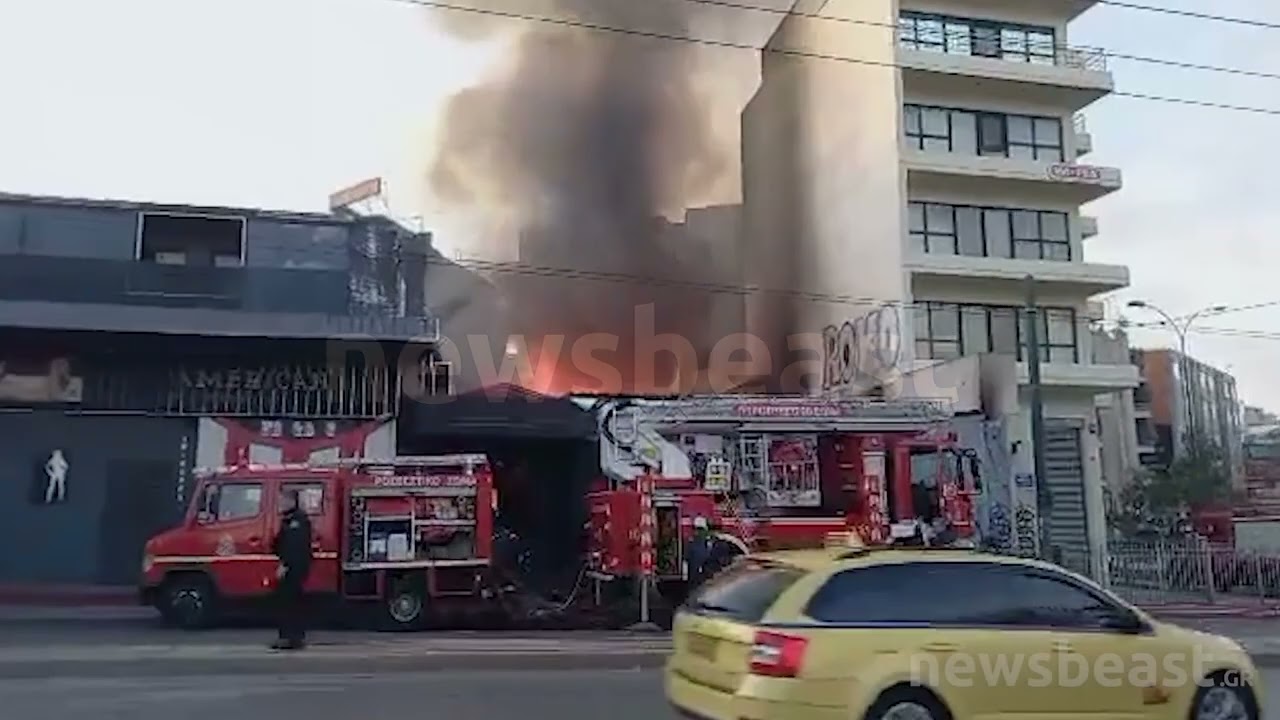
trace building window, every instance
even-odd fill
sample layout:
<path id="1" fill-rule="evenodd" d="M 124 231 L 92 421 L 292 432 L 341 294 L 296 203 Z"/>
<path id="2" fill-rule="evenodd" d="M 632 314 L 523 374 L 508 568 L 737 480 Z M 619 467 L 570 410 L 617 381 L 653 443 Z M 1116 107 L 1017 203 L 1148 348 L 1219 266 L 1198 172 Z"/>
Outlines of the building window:
<path id="1" fill-rule="evenodd" d="M 917 202 L 909 202 L 909 233 L 913 250 L 924 253 L 972 256 L 1071 261 L 1068 218 L 1065 212 L 984 207 Z"/>
<path id="2" fill-rule="evenodd" d="M 908 147 L 928 152 L 948 152 L 1050 163 L 1062 162 L 1065 158 L 1061 118 L 1015 115 L 911 104 L 904 106 L 904 132 Z"/>
<path id="3" fill-rule="evenodd" d="M 924 107 L 908 105 L 904 109 L 904 126 L 908 144 L 916 149 L 931 152 L 953 152 L 952 139 L 955 132 L 951 124 L 952 113 L 942 108 Z"/>
<path id="4" fill-rule="evenodd" d="M 137 247 L 137 259 L 160 264 L 205 267 L 240 267 L 244 262 L 245 219 L 240 217 L 221 217 L 144 212 L 140 214 Z"/>
<path id="5" fill-rule="evenodd" d="M 1018 307 L 952 303 L 921 302 L 914 308 L 915 347 L 917 359 L 945 360 L 982 353 L 1015 354 L 1020 362 L 1025 359 L 1025 313 Z M 1057 363 L 1079 363 L 1076 312 L 1069 308 L 1043 308 L 1040 314 L 1039 340 L 1042 361 Z"/>
<path id="6" fill-rule="evenodd" d="M 1053 28 L 988 21 L 981 21 L 931 14 L 905 12 L 900 15 L 898 26 L 898 39 L 900 47 L 915 50 L 1000 59 L 1008 61 L 1051 65 L 1056 63 L 1056 35 Z"/>

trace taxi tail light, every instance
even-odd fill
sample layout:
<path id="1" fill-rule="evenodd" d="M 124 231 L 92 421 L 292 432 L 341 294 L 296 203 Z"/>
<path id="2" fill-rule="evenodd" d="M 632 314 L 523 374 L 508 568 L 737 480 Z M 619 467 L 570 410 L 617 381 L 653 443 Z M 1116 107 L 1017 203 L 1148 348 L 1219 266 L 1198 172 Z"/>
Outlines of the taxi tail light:
<path id="1" fill-rule="evenodd" d="M 768 677 L 793 678 L 799 675 L 804 656 L 808 643 L 807 639 L 773 632 L 759 631 L 755 635 L 749 658 L 749 669 L 751 674 Z"/>

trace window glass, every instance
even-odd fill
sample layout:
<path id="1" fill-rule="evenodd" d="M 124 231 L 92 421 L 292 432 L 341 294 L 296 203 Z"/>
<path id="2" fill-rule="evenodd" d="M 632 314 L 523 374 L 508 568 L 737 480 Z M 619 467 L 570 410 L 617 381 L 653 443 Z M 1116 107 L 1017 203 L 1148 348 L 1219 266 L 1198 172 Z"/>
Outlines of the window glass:
<path id="1" fill-rule="evenodd" d="M 973 256 L 983 256 L 985 251 L 982 235 L 981 212 L 977 208 L 967 207 L 956 208 L 956 219 L 958 242 L 957 252 L 962 255 Z"/>
<path id="2" fill-rule="evenodd" d="M 1001 33 L 1001 45 L 1002 49 L 1005 53 L 1019 55 L 1025 55 L 1027 51 L 1027 36 L 1025 32 L 1013 29 L 1004 29 Z"/>
<path id="3" fill-rule="evenodd" d="M 899 17 L 898 26 L 898 37 L 900 45 L 911 48 L 915 48 L 915 30 L 916 24 L 915 19 L 908 16 Z"/>
<path id="4" fill-rule="evenodd" d="M 1027 211 L 1014 211 L 1012 215 L 1012 225 L 1014 238 L 1020 240 L 1039 240 L 1038 213 Z"/>
<path id="5" fill-rule="evenodd" d="M 909 230 L 912 232 L 923 232 L 925 228 L 924 219 L 924 208 L 923 203 L 912 202 L 908 204 L 909 216 Z"/>
<path id="6" fill-rule="evenodd" d="M 1015 115 L 1010 115 L 1007 120 L 1008 134 L 1008 140 L 1011 143 L 1024 144 L 1032 144 L 1034 140 L 1032 119 L 1028 117 Z"/>
<path id="7" fill-rule="evenodd" d="M 1036 148 L 1029 145 L 1010 145 L 1008 149 L 1007 156 L 1011 159 L 1024 162 L 1035 162 L 1037 159 Z"/>
<path id="8" fill-rule="evenodd" d="M 971 28 L 968 23 L 956 22 L 946 22 L 946 45 L 948 53 L 967 55 L 972 54 Z"/>
<path id="9" fill-rule="evenodd" d="M 1031 30 L 1028 34 L 1028 50 L 1031 55 L 1030 61 L 1041 64 L 1054 64 L 1056 54 L 1055 39 L 1054 34 L 1050 31 L 1039 32 Z"/>
<path id="10" fill-rule="evenodd" d="M 977 121 L 974 113 L 962 111 L 953 111 L 951 115 L 952 131 L 952 151 L 958 153 L 969 155 L 977 155 Z"/>
<path id="11" fill-rule="evenodd" d="M 940 360 L 948 360 L 958 358 L 962 356 L 960 345 L 958 341 L 934 341 L 932 345 L 931 359 Z"/>
<path id="12" fill-rule="evenodd" d="M 1047 243 L 1044 247 L 1044 258 L 1049 260 L 1060 261 L 1068 261 L 1071 259 L 1070 246 L 1066 243 Z"/>
<path id="13" fill-rule="evenodd" d="M 220 486 L 214 497 L 216 519 L 220 522 L 231 521 L 256 517 L 260 514 L 262 506 L 262 485 L 255 483 L 227 483 Z"/>
<path id="14" fill-rule="evenodd" d="M 1068 239 L 1067 219 L 1065 213 L 1051 212 L 1041 212 L 1040 219 L 1042 237 L 1047 240 L 1062 242 L 1066 242 Z"/>
<path id="15" fill-rule="evenodd" d="M 1007 144 L 1005 130 L 1005 116 L 989 114 L 978 115 L 978 139 L 979 149 L 982 154 L 995 154 L 1002 155 L 1006 154 Z"/>
<path id="16" fill-rule="evenodd" d="M 918 19 L 916 26 L 916 36 L 920 49 L 941 51 L 944 47 L 944 29 L 942 20 L 930 19 Z"/>
<path id="17" fill-rule="evenodd" d="M 980 307 L 963 307 L 961 313 L 962 317 L 964 354 L 970 355 L 990 352 L 988 317 L 987 309 Z"/>
<path id="18" fill-rule="evenodd" d="M 939 626 L 990 625 L 1052 625 L 1068 627 L 1097 626 L 1103 610 L 1110 607 L 1107 602 L 1069 581 L 1056 579 L 1049 574 L 993 564 L 952 562 L 936 563 L 923 562 L 881 565 L 844 571 L 832 576 L 813 596 L 803 612 L 819 622 L 844 623 L 907 623 Z M 963 592 L 939 592 L 939 588 L 963 588 Z"/>
<path id="19" fill-rule="evenodd" d="M 918 306 L 913 309 L 913 313 L 914 334 L 917 339 L 928 339 L 929 335 L 929 310 L 927 306 Z"/>
<path id="20" fill-rule="evenodd" d="M 309 515 L 317 516 L 323 514 L 324 492 L 324 483 L 299 481 L 300 482 L 286 482 L 281 489 L 281 497 L 292 491 L 296 491 L 299 496 L 299 506 Z"/>
<path id="21" fill-rule="evenodd" d="M 957 305 L 951 304 L 930 304 L 931 331 L 933 340 L 959 340 L 959 309 Z"/>
<path id="22" fill-rule="evenodd" d="M 1041 259 L 1041 246 L 1039 242 L 1025 241 L 1017 241 L 1015 244 L 1015 250 L 1014 257 L 1018 259 Z"/>
<path id="23" fill-rule="evenodd" d="M 932 353 L 931 343 L 927 339 L 925 340 L 917 339 L 915 343 L 915 358 L 922 360 L 931 360 L 935 359 Z"/>
<path id="24" fill-rule="evenodd" d="M 908 105 L 903 108 L 905 132 L 909 135 L 919 135 L 921 131 L 921 112 L 919 106 Z"/>
<path id="25" fill-rule="evenodd" d="M 996 58 L 1001 57 L 1001 33 L 998 27 L 985 25 L 975 25 L 972 31 L 972 54 L 976 56 Z"/>
<path id="26" fill-rule="evenodd" d="M 922 254 L 927 252 L 927 245 L 925 235 L 922 233 L 911 233 L 909 236 L 909 247 L 911 251 Z"/>
<path id="27" fill-rule="evenodd" d="M 929 204 L 926 209 L 926 230 L 932 234 L 942 233 L 949 234 L 954 233 L 953 212 L 952 205 Z"/>
<path id="28" fill-rule="evenodd" d="M 1016 354 L 1018 345 L 1018 330 L 1016 313 L 1011 309 L 1000 308 L 992 310 L 990 320 L 992 343 L 992 351 L 1004 354 Z"/>
<path id="29" fill-rule="evenodd" d="M 1048 334 L 1048 343 L 1056 345 L 1069 345 L 1074 343 L 1074 314 L 1071 310 L 1052 309 L 1045 311 Z"/>
<path id="30" fill-rule="evenodd" d="M 803 573 L 791 568 L 765 564 L 746 562 L 720 573 L 701 588 L 689 602 L 689 607 L 696 612 L 725 616 L 747 623 L 758 622 L 783 593 L 802 577 Z"/>
<path id="31" fill-rule="evenodd" d="M 925 134 L 932 136 L 946 137 L 949 133 L 948 114 L 946 110 L 935 108 L 922 108 L 922 127 Z"/>
<path id="32" fill-rule="evenodd" d="M 1035 143 L 1039 146 L 1049 148 L 1061 147 L 1061 121 L 1055 118 L 1034 118 L 1034 125 Z"/>
<path id="33" fill-rule="evenodd" d="M 984 219 L 985 235 L 988 255 L 994 257 L 1012 257 L 1012 249 L 1010 235 L 1010 219 L 1008 211 L 996 209 L 984 210 Z"/>

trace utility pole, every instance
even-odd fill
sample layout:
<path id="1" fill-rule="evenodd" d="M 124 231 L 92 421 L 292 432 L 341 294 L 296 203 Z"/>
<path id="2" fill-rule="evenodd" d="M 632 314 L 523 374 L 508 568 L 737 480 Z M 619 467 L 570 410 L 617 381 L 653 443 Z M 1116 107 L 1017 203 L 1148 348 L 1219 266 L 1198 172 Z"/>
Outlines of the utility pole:
<path id="1" fill-rule="evenodd" d="M 1048 487 L 1045 468 L 1045 440 L 1043 399 L 1041 378 L 1040 315 L 1037 301 L 1035 280 L 1030 274 L 1025 277 L 1025 316 L 1026 356 L 1028 366 L 1034 479 L 1036 491 L 1040 541 L 1040 554 L 1042 558 L 1054 559 L 1054 549 L 1051 544 L 1050 519 L 1053 503 L 1052 495 Z"/>

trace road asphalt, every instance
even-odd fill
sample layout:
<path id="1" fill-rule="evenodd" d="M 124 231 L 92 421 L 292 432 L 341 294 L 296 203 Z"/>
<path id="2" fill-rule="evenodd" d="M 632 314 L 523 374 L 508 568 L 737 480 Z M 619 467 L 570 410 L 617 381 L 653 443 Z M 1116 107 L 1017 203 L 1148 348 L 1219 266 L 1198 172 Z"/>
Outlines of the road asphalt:
<path id="1" fill-rule="evenodd" d="M 266 649 L 273 632 L 267 628 L 242 627 L 191 633 L 162 627 L 152 617 L 86 618 L 82 620 L 29 618 L 22 622 L 0 622 L 0 678 L 34 678 L 54 676 L 123 677 L 162 672 L 170 676 L 187 675 L 283 673 L 406 672 L 458 670 L 520 670 L 532 668 L 565 670 L 657 668 L 663 663 L 670 641 L 663 633 L 544 632 L 506 633 L 484 632 L 433 632 L 405 634 L 329 630 L 312 633 L 313 646 L 303 653 L 277 653 Z M 1177 622 L 1238 639 L 1262 666 L 1280 668 L 1280 621 L 1231 618 Z"/>
<path id="2" fill-rule="evenodd" d="M 579 670 L 559 672 L 545 671 L 501 672 L 488 671 L 390 674 L 342 674 L 294 676 L 208 676 L 95 679 L 66 679 L 0 680 L 0 696 L 5 702 L 5 716 L 33 720 L 171 720 L 176 715 L 186 720 L 279 720 L 283 718 L 306 718 L 310 720 L 354 720 L 368 718 L 518 718 L 525 720 L 608 717 L 612 720 L 676 720 L 663 699 L 660 676 L 656 670 Z M 1262 717 L 1280 717 L 1280 704 L 1272 697 Z M 1270 670 L 1265 680 L 1273 687 L 1280 678 L 1280 670 Z"/>

